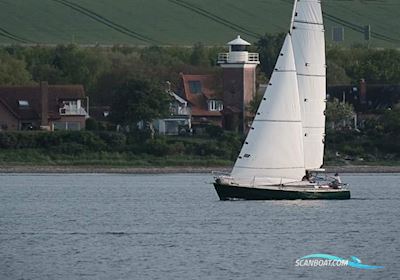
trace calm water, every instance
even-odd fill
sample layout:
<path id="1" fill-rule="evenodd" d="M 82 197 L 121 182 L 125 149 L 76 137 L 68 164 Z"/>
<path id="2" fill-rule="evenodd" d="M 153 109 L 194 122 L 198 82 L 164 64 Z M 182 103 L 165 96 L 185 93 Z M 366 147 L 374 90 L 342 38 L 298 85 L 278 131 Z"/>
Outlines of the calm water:
<path id="1" fill-rule="evenodd" d="M 400 175 L 352 175 L 342 176 L 343 180 L 351 184 L 353 199 L 348 201 L 314 201 L 220 202 L 210 183 L 212 179 L 209 175 L 178 174 L 174 175 L 14 175 L 0 175 L 0 279 L 297 279 L 400 279 L 400 185 Z M 295 259 L 313 253 L 325 253 L 347 258 L 357 255 L 365 264 L 386 266 L 384 269 L 370 271 L 351 268 L 301 268 L 295 267 Z"/>

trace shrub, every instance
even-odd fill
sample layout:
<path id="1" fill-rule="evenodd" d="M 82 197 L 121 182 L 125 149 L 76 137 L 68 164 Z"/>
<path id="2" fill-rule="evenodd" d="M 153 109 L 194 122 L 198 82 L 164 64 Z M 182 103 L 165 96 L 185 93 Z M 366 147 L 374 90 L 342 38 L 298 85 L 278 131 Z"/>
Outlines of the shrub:
<path id="1" fill-rule="evenodd" d="M 1 132 L 0 135 L 0 148 L 8 149 L 11 148 L 15 148 L 17 145 L 17 139 L 14 133 Z"/>
<path id="2" fill-rule="evenodd" d="M 164 138 L 155 138 L 157 139 L 148 140 L 146 144 L 146 149 L 147 153 L 152 155 L 159 156 L 164 156 L 170 153 L 169 145 L 166 142 Z"/>
<path id="3" fill-rule="evenodd" d="M 102 131 L 98 133 L 99 138 L 106 144 L 108 150 L 120 150 L 124 148 L 126 144 L 127 140 L 127 137 L 123 134 L 118 132 L 114 132 Z"/>
<path id="4" fill-rule="evenodd" d="M 50 148 L 49 151 L 52 153 L 60 154 L 73 155 L 78 155 L 82 154 L 86 151 L 86 147 L 84 145 L 76 143 L 63 143 L 63 144 L 56 146 Z"/>
<path id="5" fill-rule="evenodd" d="M 86 122 L 85 124 L 86 130 L 91 131 L 95 131 L 99 130 L 99 126 L 97 121 L 96 120 L 92 118 L 88 118 L 87 120 L 86 118 Z"/>

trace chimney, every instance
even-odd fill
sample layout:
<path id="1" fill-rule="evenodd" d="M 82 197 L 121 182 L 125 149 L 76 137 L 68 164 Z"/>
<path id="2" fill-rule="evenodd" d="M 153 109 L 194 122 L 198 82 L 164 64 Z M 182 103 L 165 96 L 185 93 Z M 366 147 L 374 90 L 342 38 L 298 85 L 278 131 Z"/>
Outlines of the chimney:
<path id="1" fill-rule="evenodd" d="M 366 104 L 367 100 L 367 87 L 365 79 L 361 79 L 360 82 L 360 103 L 362 104 Z"/>
<path id="2" fill-rule="evenodd" d="M 42 81 L 40 82 L 41 102 L 41 129 L 47 130 L 49 129 L 48 116 L 48 82 L 46 81 Z"/>

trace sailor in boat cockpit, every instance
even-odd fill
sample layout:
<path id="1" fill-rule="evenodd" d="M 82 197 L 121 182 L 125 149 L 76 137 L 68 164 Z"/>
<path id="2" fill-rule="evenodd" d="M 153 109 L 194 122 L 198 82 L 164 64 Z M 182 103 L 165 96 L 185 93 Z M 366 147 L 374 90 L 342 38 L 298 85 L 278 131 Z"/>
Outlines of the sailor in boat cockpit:
<path id="1" fill-rule="evenodd" d="M 307 170 L 306 169 L 306 173 L 304 177 L 303 175 L 302 181 L 307 181 L 313 183 L 315 181 L 314 178 L 311 173 Z"/>
<path id="2" fill-rule="evenodd" d="M 335 173 L 334 178 L 333 176 L 333 180 L 330 184 L 331 187 L 335 189 L 340 188 L 342 184 L 340 177 L 338 173 Z"/>

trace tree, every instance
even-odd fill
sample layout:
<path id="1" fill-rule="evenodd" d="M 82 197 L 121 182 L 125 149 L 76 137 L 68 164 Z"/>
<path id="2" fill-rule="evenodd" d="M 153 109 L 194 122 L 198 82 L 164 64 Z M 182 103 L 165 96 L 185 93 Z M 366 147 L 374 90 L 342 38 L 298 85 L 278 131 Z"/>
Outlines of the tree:
<path id="1" fill-rule="evenodd" d="M 108 62 L 101 54 L 99 50 L 82 49 L 77 47 L 76 45 L 70 45 L 66 46 L 58 46 L 55 50 L 55 55 L 53 63 L 54 66 L 62 71 L 63 77 L 66 83 L 83 84 L 87 90 L 92 89 L 96 83 L 99 76 L 109 67 Z"/>
<path id="2" fill-rule="evenodd" d="M 117 124 L 135 127 L 138 122 L 143 121 L 147 123 L 157 118 L 163 117 L 168 114 L 169 106 L 169 96 L 163 91 L 159 85 L 148 80 L 131 79 L 126 82 L 116 90 L 113 103 L 111 107 L 111 112 L 110 117 L 113 122 Z"/>
<path id="3" fill-rule="evenodd" d="M 201 66 L 207 66 L 210 64 L 208 58 L 206 50 L 203 44 L 201 43 L 196 43 L 193 48 L 192 55 L 191 53 L 190 61 L 192 65 Z"/>
<path id="4" fill-rule="evenodd" d="M 347 103 L 341 102 L 337 99 L 336 98 L 332 101 L 327 103 L 326 112 L 327 123 L 328 122 L 332 123 L 332 127 L 334 130 L 336 124 L 342 122 L 348 121 L 350 118 L 354 116 L 354 110 L 352 105 Z"/>
<path id="5" fill-rule="evenodd" d="M 341 66 L 337 64 L 334 62 L 328 60 L 327 63 L 327 82 L 329 85 L 333 85 L 338 84 L 336 85 L 350 84 L 351 80 L 347 75 L 345 69 Z"/>
<path id="6" fill-rule="evenodd" d="M 262 71 L 269 77 L 270 77 L 275 66 L 277 58 L 285 38 L 285 33 L 280 33 L 276 35 L 266 34 L 258 40 L 255 44 L 257 51 L 260 55 L 260 63 Z"/>
<path id="7" fill-rule="evenodd" d="M 400 108 L 393 108 L 395 109 L 388 110 L 384 113 L 381 119 L 382 125 L 383 123 L 384 130 L 386 133 L 396 135 L 400 135 Z"/>
<path id="8" fill-rule="evenodd" d="M 254 97 L 250 102 L 248 106 L 248 109 L 251 113 L 255 114 L 257 111 L 262 100 L 264 93 L 261 93 L 263 94 L 257 92 Z"/>
<path id="9" fill-rule="evenodd" d="M 0 85 L 26 85 L 32 83 L 32 78 L 30 74 L 25 67 L 25 62 L 11 57 L 8 53 L 0 51 Z"/>

